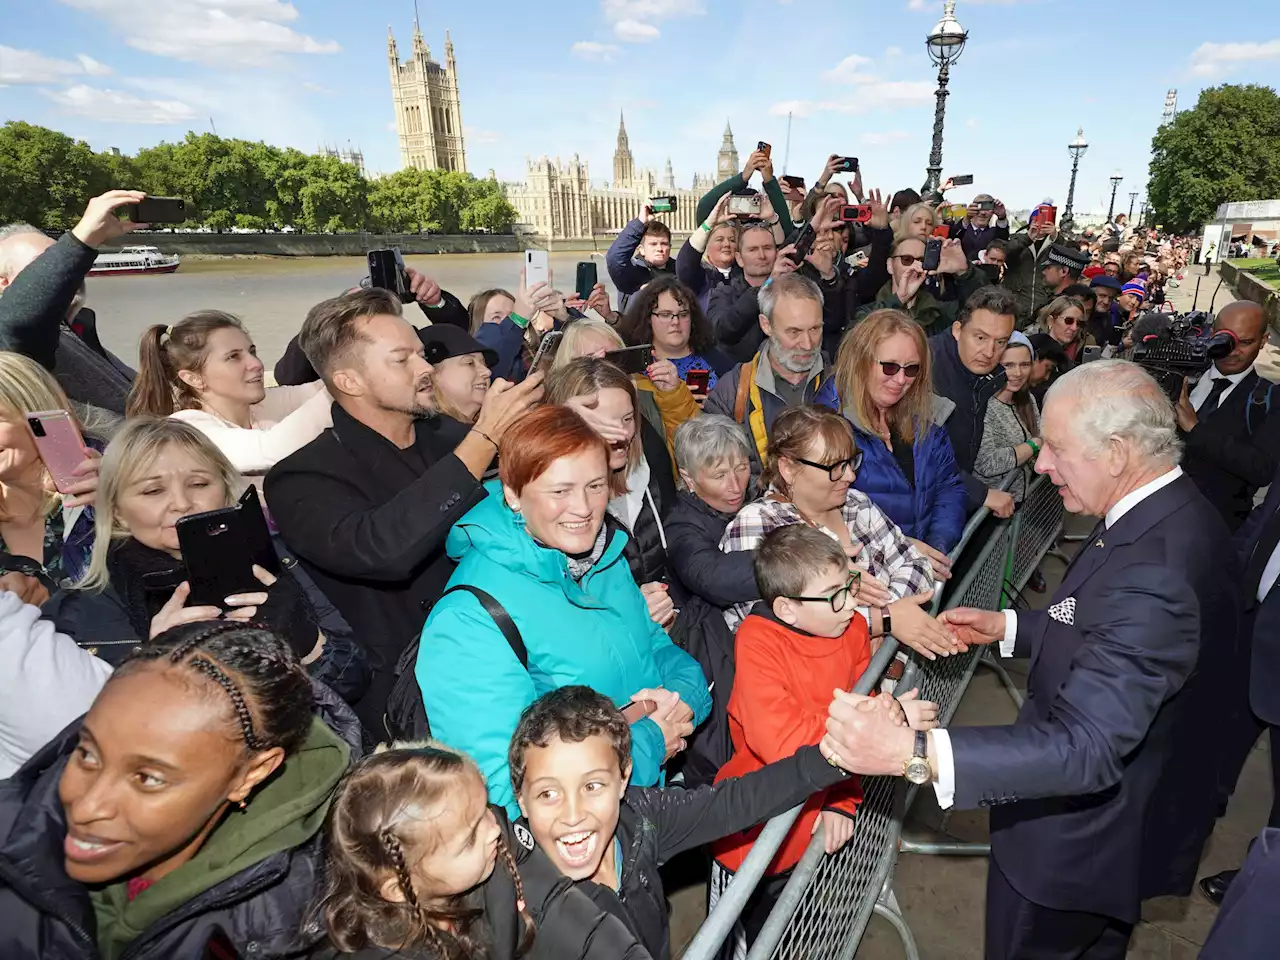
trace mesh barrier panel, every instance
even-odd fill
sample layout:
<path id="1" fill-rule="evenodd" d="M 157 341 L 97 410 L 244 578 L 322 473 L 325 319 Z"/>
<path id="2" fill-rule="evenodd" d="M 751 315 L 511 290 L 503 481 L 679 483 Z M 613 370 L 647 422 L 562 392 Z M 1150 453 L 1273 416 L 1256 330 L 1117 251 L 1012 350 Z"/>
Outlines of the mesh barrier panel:
<path id="1" fill-rule="evenodd" d="M 1016 516 L 1018 531 L 1013 547 L 1009 579 L 1014 593 L 1021 591 L 1045 555 L 1054 545 L 1063 526 L 1064 510 L 1061 495 L 1047 476 L 1041 476 L 1031 486 Z"/>
<path id="2" fill-rule="evenodd" d="M 900 807 L 901 779 L 877 777 L 863 779 L 864 799 L 856 816 L 853 836 L 843 849 L 831 856 L 822 856 L 802 899 L 771 956 L 780 960 L 836 960 L 847 955 L 850 946 L 859 943 L 880 891 L 892 867 L 901 825 Z M 814 843 L 821 844 L 821 837 L 816 837 Z M 757 952 L 748 955 L 756 960 Z"/>

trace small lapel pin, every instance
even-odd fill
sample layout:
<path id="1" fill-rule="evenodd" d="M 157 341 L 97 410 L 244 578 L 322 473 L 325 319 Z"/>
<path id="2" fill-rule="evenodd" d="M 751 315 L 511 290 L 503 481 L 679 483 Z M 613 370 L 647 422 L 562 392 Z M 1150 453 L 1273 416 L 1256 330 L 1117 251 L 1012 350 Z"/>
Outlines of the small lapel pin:
<path id="1" fill-rule="evenodd" d="M 1098 539 L 1095 543 L 1095 546 L 1099 548 L 1104 548 L 1104 543 L 1102 539 Z"/>

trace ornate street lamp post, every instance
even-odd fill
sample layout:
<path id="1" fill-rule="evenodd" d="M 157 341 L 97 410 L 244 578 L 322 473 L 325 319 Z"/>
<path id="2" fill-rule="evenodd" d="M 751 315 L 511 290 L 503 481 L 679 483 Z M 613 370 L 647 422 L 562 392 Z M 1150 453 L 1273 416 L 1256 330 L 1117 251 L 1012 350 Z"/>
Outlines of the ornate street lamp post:
<path id="1" fill-rule="evenodd" d="M 968 34 L 955 18 L 955 0 L 946 0 L 942 17 L 933 28 L 926 40 L 927 49 L 932 62 L 939 67 L 932 145 L 927 171 L 926 192 L 936 192 L 940 184 L 942 167 L 942 144 L 948 81 L 950 65 L 958 59 L 968 38 Z"/>
<path id="2" fill-rule="evenodd" d="M 1132 221 L 1135 203 L 1138 195 L 1139 195 L 1137 191 L 1133 191 L 1129 193 L 1130 199 L 1130 206 L 1128 214 L 1128 220 Z"/>
<path id="3" fill-rule="evenodd" d="M 1083 135 L 1082 127 L 1079 127 L 1076 138 L 1067 146 L 1073 160 L 1069 189 L 1063 223 L 1069 225 L 1072 221 L 1073 202 L 1079 161 L 1087 151 L 1089 145 Z"/>
<path id="4" fill-rule="evenodd" d="M 1112 191 L 1107 220 L 1112 223 L 1116 194 L 1119 184 L 1123 178 L 1118 169 L 1110 178 L 1112 185 Z"/>

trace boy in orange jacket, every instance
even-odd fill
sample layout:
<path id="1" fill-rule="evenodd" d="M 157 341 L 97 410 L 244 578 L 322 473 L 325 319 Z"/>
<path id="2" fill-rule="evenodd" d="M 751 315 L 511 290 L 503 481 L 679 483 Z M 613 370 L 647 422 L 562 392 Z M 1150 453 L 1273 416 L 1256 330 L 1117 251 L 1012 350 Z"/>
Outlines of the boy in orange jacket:
<path id="1" fill-rule="evenodd" d="M 852 689 L 872 658 L 868 621 L 855 610 L 856 575 L 850 573 L 848 560 L 837 540 L 807 524 L 795 524 L 771 532 L 758 547 L 753 564 L 762 601 L 740 625 L 735 638 L 735 677 L 728 712 L 734 756 L 719 772 L 715 782 L 749 773 L 822 739 L 833 688 Z M 837 852 L 852 837 L 854 815 L 862 796 L 860 780 L 853 776 L 810 797 L 741 918 L 747 945 L 753 941 L 796 863 L 821 824 L 827 854 Z M 720 839 L 712 849 L 719 869 L 713 877 L 713 897 L 738 869 L 762 827 L 757 827 Z M 937 705 L 916 699 L 914 690 L 900 699 L 913 729 L 936 725 Z"/>

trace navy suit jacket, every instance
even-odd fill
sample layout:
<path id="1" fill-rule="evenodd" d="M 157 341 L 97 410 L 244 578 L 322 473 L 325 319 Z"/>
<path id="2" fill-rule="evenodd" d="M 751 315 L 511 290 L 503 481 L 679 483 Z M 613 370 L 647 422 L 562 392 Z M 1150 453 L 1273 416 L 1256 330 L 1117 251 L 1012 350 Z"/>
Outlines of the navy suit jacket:
<path id="1" fill-rule="evenodd" d="M 1015 725 L 951 729 L 958 807 L 990 806 L 992 854 L 1014 889 L 1027 900 L 1054 909 L 1093 912 L 1133 923 L 1139 918 L 1144 822 L 1163 764 L 1176 752 L 1177 697 L 1196 668 L 1202 642 L 1214 636 L 1208 625 L 1236 615 L 1234 556 L 1223 520 L 1185 475 L 1145 498 L 1095 539 L 1083 545 L 1052 602 L 1075 599 L 1070 625 L 1042 611 L 1018 613 L 1018 653 L 1032 656 L 1026 699 Z"/>
<path id="2" fill-rule="evenodd" d="M 1233 881 L 1199 956 L 1199 960 L 1247 960 L 1275 956 L 1280 938 L 1280 912 L 1275 908 L 1280 901 L 1280 829 L 1264 829 L 1250 851 L 1239 874 Z"/>
<path id="3" fill-rule="evenodd" d="M 1251 646 L 1249 672 L 1249 701 L 1253 711 L 1258 718 L 1271 725 L 1280 725 L 1280 589 L 1272 588 L 1261 605 L 1257 605 L 1254 597 L 1242 598 L 1250 614 L 1245 625 L 1246 643 Z M 1255 508 L 1236 536 L 1242 566 L 1247 567 L 1265 523 L 1280 510 L 1280 474 L 1271 481 L 1264 503 Z"/>

